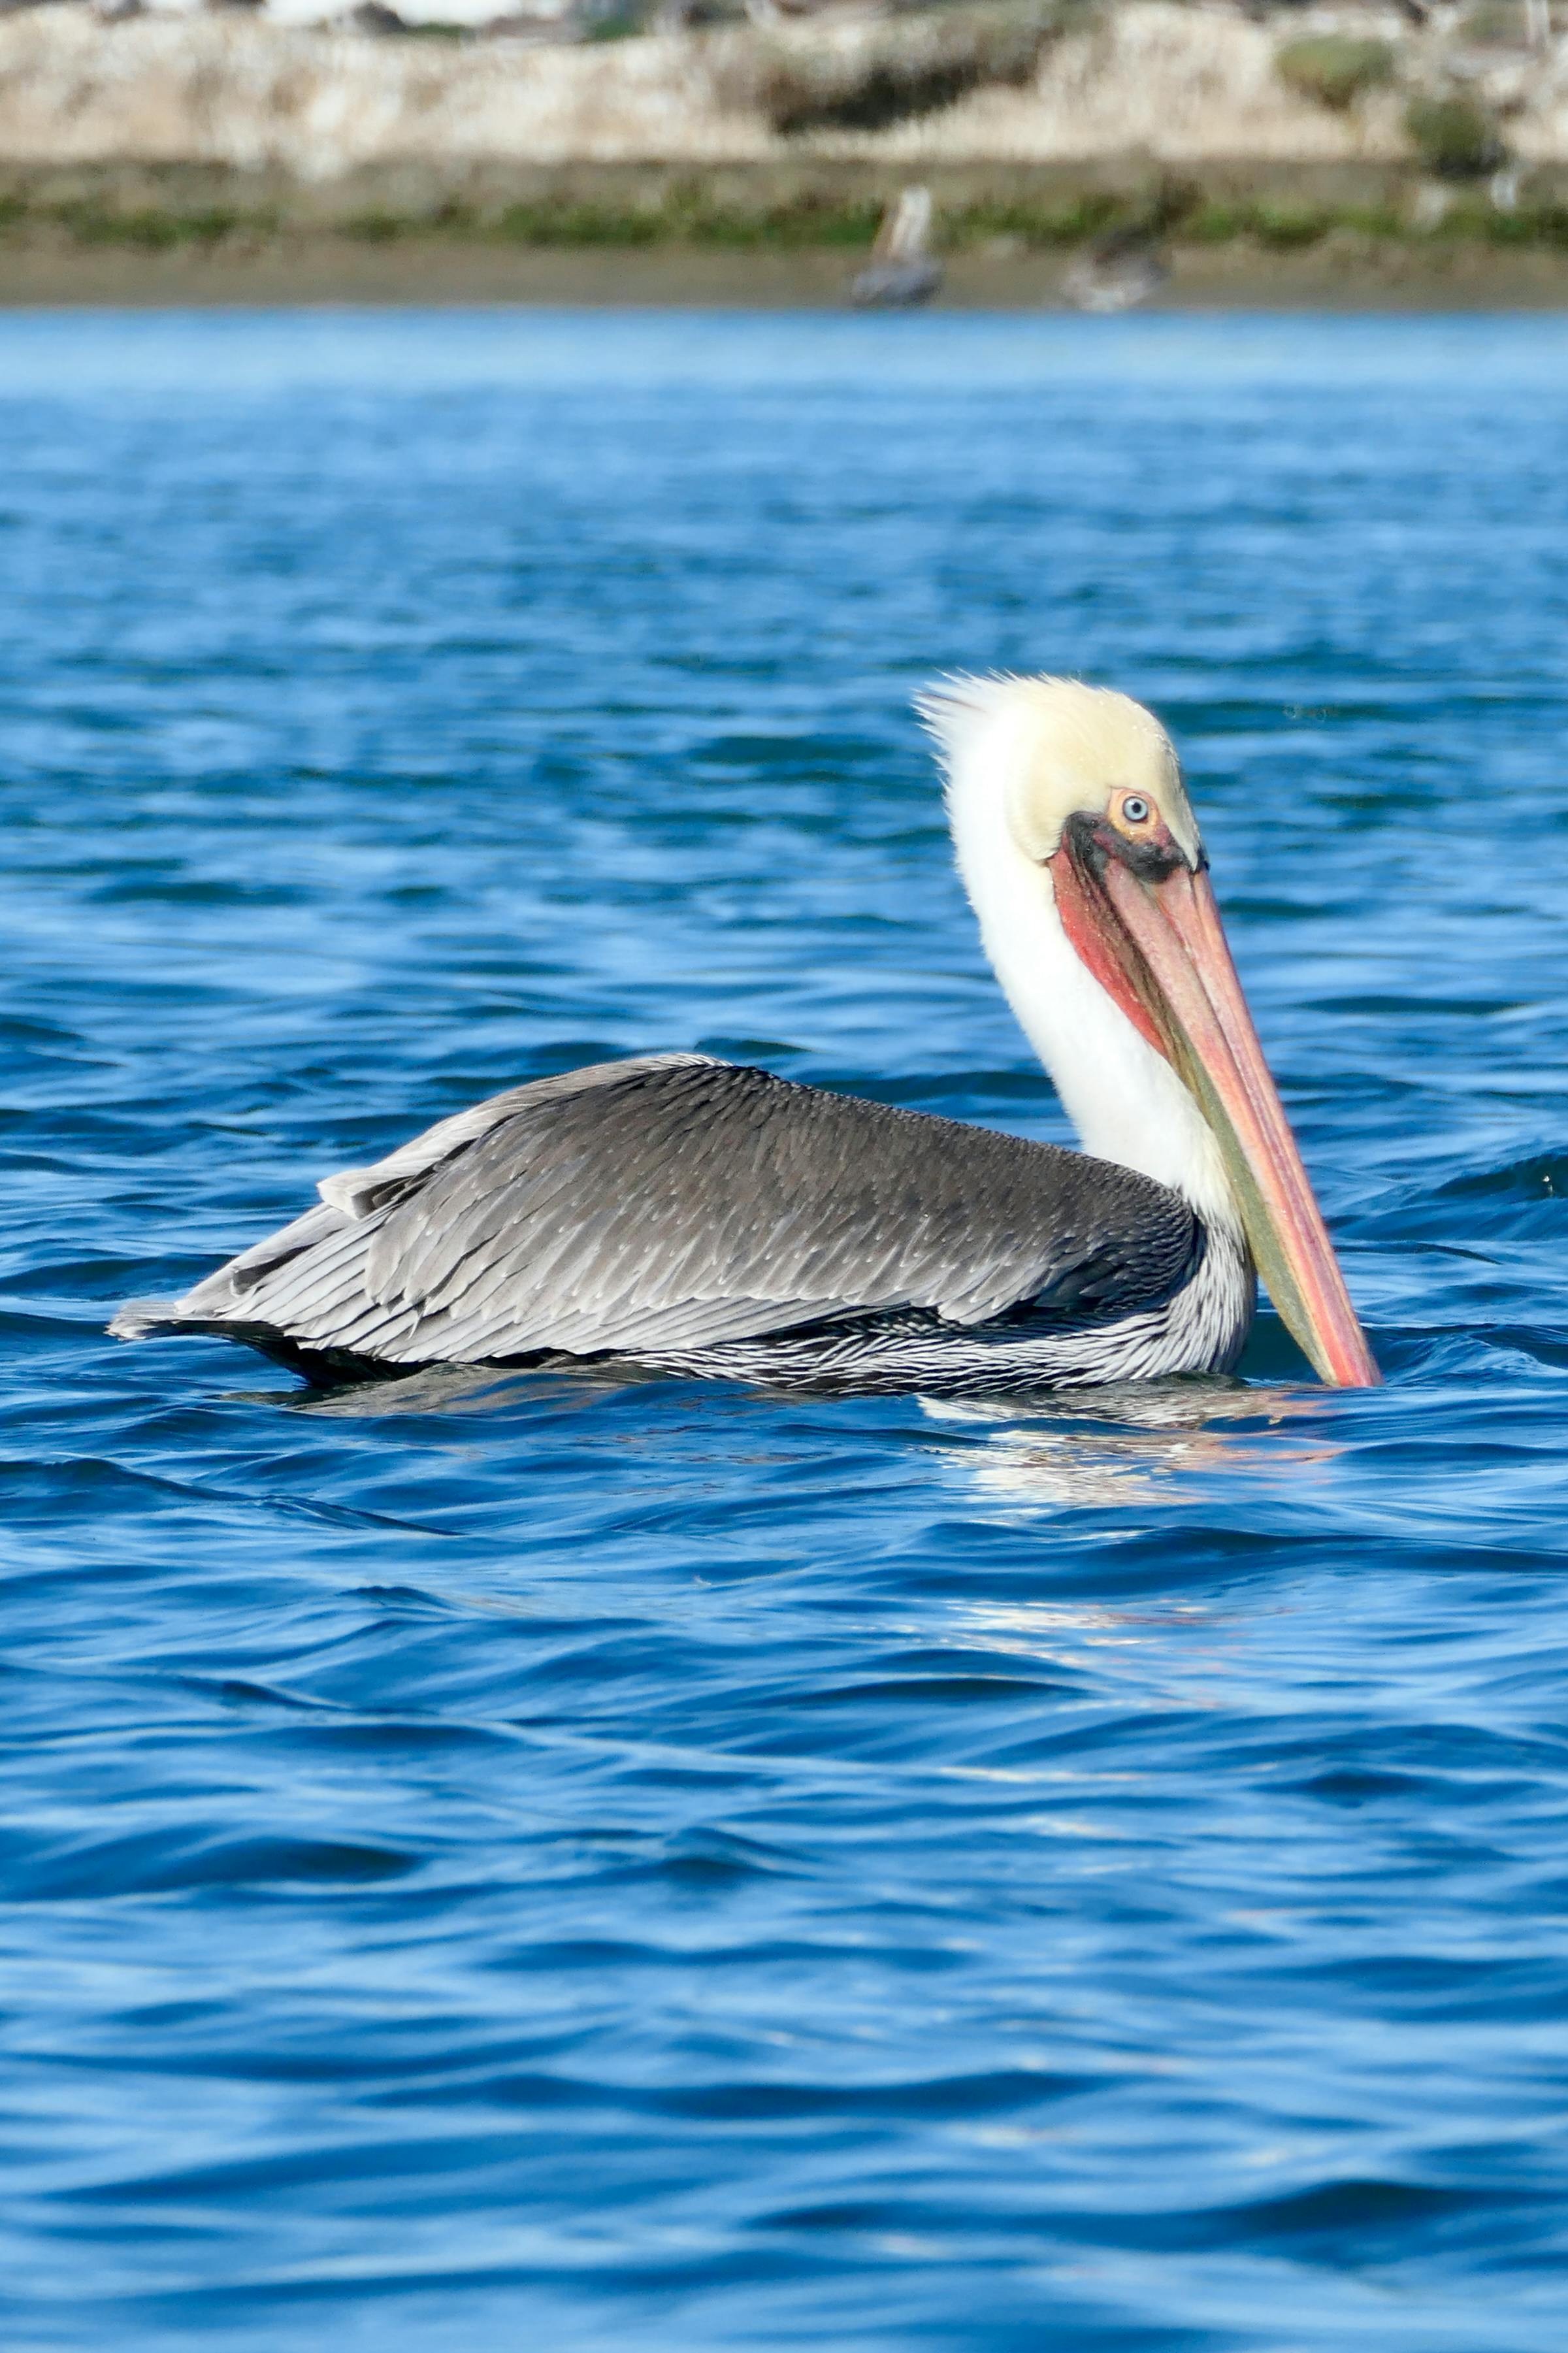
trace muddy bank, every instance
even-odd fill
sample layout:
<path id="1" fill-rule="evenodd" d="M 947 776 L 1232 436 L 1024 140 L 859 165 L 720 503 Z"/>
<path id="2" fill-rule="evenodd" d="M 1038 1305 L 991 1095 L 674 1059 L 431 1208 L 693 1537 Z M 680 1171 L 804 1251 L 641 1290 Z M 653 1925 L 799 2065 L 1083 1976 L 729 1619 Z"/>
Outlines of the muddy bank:
<path id="1" fill-rule="evenodd" d="M 112 165 L 0 170 L 0 301 L 838 301 L 904 176 L 890 165 L 823 159 L 694 170 L 665 165 L 373 165 L 323 183 L 208 165 Z M 1074 258 L 1107 237 L 1129 232 L 1158 253 L 1170 272 L 1158 301 L 1510 307 L 1568 302 L 1568 171 L 1543 167 L 1514 189 L 1507 210 L 1488 188 L 1442 186 L 1398 164 L 1226 164 L 1180 174 L 1135 158 L 1083 166 L 943 165 L 928 172 L 948 304 L 1014 306 L 1058 301 Z"/>
<path id="2" fill-rule="evenodd" d="M 838 306 L 844 302 L 851 265 L 836 250 L 728 252 L 689 248 L 501 250 L 415 238 L 380 248 L 326 236 L 307 245 L 265 248 L 246 255 L 221 251 L 0 250 L 0 306 L 425 305 L 487 303 L 766 308 Z M 1313 251 L 1266 255 L 1237 246 L 1168 249 L 1170 276 L 1145 307 L 1255 310 L 1505 310 L 1568 308 L 1568 256 L 1506 253 L 1459 242 L 1425 253 L 1346 243 Z M 1066 258 L 1058 252 L 998 256 L 976 252 L 951 258 L 937 306 L 958 310 L 1065 308 Z"/>
<path id="3" fill-rule="evenodd" d="M 1568 298 L 1568 32 L 1503 0 L 1435 11 L 1421 26 L 1397 9 L 1295 7 L 1258 17 L 1215 0 L 1010 0 L 866 20 L 539 47 L 511 37 L 448 41 L 285 26 L 240 11 L 113 22 L 69 1 L 0 17 L 0 301 L 837 301 L 890 199 L 915 178 L 931 189 L 948 303 L 1032 304 L 1058 300 L 1073 254 L 1131 237 L 1169 270 L 1154 300 L 1260 303 L 1559 304 Z"/>

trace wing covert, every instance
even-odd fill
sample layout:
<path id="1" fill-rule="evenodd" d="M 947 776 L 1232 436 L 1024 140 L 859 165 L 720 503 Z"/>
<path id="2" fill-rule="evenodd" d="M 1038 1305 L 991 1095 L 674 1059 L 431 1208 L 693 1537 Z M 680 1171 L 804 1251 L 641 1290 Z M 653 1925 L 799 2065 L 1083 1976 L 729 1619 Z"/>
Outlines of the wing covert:
<path id="1" fill-rule="evenodd" d="M 1177 1195 L 1135 1173 L 1042 1144 L 793 1083 L 757 1070 L 682 1055 L 607 1064 L 519 1087 L 439 1124 L 376 1165 L 324 1180 L 321 1207 L 223 1269 L 180 1303 L 179 1317 L 275 1327 L 299 1345 L 405 1363 L 491 1360 L 543 1352 L 636 1354 L 699 1347 L 888 1308 L 923 1308 L 956 1324 L 979 1324 L 1025 1303 L 1072 1320 L 1134 1311 L 1170 1296 L 1192 1261 L 1196 1220 Z"/>

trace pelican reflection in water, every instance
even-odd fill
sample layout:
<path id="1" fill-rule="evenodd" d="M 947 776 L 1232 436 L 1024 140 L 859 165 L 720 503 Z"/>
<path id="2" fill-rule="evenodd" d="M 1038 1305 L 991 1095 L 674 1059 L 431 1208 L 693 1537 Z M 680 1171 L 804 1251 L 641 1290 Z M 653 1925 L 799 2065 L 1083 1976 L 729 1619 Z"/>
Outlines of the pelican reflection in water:
<path id="1" fill-rule="evenodd" d="M 1236 977 L 1173 747 L 1156 719 L 1125 696 L 1058 679 L 951 680 L 921 700 L 945 772 L 957 859 L 996 976 L 1079 1130 L 1082 1153 L 816 1089 L 696 1054 L 668 1054 L 609 1063 L 519 1086 L 439 1123 L 375 1164 L 324 1178 L 319 1203 L 171 1303 L 134 1303 L 114 1319 L 116 1334 L 206 1333 L 240 1340 L 321 1381 L 441 1365 L 628 1361 L 652 1371 L 941 1398 L 1232 1371 L 1247 1339 L 1260 1271 L 1280 1314 L 1326 1383 L 1369 1387 L 1378 1377 Z"/>
<path id="2" fill-rule="evenodd" d="M 1340 1458 L 1344 1449 L 1324 1433 L 1312 1391 L 1185 1381 L 1126 1385 L 1067 1393 L 1034 1409 L 993 1399 L 921 1400 L 927 1415 L 951 1430 L 962 1449 L 953 1465 L 960 1484 L 981 1499 L 1026 1512 L 1191 1504 L 1195 1484 L 1220 1478 L 1233 1502 L 1237 1484 L 1256 1477 L 1270 1496 L 1278 1496 L 1282 1480 L 1314 1479 Z M 1293 1430 L 1289 1425 L 1304 1419 L 1315 1426 Z"/>

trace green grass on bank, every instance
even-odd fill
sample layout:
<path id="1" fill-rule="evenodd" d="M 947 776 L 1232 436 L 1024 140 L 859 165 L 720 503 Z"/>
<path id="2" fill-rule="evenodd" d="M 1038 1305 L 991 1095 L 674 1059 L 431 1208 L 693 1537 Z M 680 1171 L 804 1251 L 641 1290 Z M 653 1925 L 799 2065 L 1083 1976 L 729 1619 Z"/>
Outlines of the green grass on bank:
<path id="1" fill-rule="evenodd" d="M 34 203 L 14 195 L 0 198 L 0 242 L 14 244 L 50 231 L 82 248 L 116 247 L 156 253 L 180 248 L 214 248 L 229 241 L 273 242 L 283 227 L 276 213 L 248 212 L 235 206 L 215 206 L 176 209 L 150 206 L 122 207 L 90 198 L 51 204 Z"/>
<path id="2" fill-rule="evenodd" d="M 415 243 L 559 250 L 689 248 L 731 251 L 864 251 L 882 217 L 881 197 L 805 194 L 784 202 L 750 206 L 717 201 L 697 182 L 643 203 L 561 196 L 480 206 L 457 197 L 405 212 L 388 205 L 316 216 L 275 205 L 120 203 L 106 195 L 53 199 L 16 191 L 0 196 L 0 246 L 58 245 L 142 251 L 275 252 L 337 240 L 384 248 Z M 1065 250 L 1116 230 L 1144 231 L 1179 244 L 1244 244 L 1268 251 L 1302 250 L 1338 236 L 1418 249 L 1458 240 L 1507 248 L 1568 251 L 1568 201 L 1521 199 L 1514 211 L 1499 211 L 1482 193 L 1456 193 L 1440 220 L 1417 225 L 1409 198 L 1373 206 L 1209 195 L 1200 188 L 1168 185 L 1141 196 L 1090 190 L 1049 196 L 1034 194 L 949 205 L 939 211 L 939 242 L 946 252 Z"/>

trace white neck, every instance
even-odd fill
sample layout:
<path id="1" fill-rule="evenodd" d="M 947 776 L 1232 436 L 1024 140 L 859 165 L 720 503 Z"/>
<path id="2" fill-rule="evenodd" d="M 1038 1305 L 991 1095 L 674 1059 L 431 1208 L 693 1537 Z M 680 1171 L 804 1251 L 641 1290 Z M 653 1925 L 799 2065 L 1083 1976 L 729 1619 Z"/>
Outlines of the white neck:
<path id="1" fill-rule="evenodd" d="M 1048 871 L 1021 850 L 1008 824 L 1005 799 L 989 760 L 985 776 L 973 773 L 974 755 L 1002 747 L 982 742 L 950 770 L 949 810 L 961 871 L 993 966 L 1024 1031 L 1049 1074 L 1088 1153 L 1147 1175 L 1180 1192 L 1205 1219 L 1239 1229 L 1239 1216 L 1213 1133 L 1172 1065 L 1151 1046 L 1082 963 L 1065 934 Z"/>

